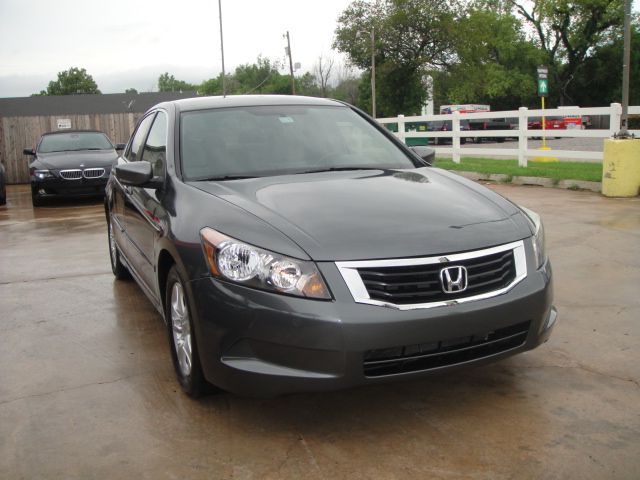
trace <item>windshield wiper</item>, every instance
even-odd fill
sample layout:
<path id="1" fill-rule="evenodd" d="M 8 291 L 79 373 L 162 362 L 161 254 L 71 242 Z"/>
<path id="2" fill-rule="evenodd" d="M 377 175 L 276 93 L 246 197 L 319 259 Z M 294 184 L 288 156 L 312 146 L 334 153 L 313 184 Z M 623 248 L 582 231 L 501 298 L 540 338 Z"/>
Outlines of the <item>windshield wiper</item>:
<path id="1" fill-rule="evenodd" d="M 194 181 L 215 181 L 234 180 L 245 179 L 256 178 L 260 178 L 256 176 L 240 175 L 225 175 L 223 176 L 214 177 L 202 178 L 197 179 Z"/>
<path id="2" fill-rule="evenodd" d="M 338 171 L 345 171 L 368 170 L 384 170 L 384 167 L 370 167 L 348 166 L 341 167 L 329 167 L 314 169 L 307 170 L 299 172 L 295 172 L 295 174 L 304 174 L 325 172 Z"/>

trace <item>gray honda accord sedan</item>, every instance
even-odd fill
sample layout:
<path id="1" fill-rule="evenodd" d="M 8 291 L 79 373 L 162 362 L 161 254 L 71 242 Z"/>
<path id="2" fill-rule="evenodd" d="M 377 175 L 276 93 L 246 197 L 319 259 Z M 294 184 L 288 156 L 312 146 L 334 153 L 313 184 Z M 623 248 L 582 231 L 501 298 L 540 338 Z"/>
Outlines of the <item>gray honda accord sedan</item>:
<path id="1" fill-rule="evenodd" d="M 545 252 L 543 227 L 539 216 L 482 186 L 430 165 L 433 151 L 412 152 L 362 111 L 338 101 L 294 96 L 239 96 L 187 99 L 156 105 L 141 118 L 106 187 L 105 205 L 111 263 L 116 278 L 133 277 L 165 320 L 176 375 L 185 393 L 195 397 L 205 392 L 209 384 L 237 394 L 269 396 L 293 392 L 331 390 L 384 382 L 410 380 L 493 361 L 534 348 L 548 339 L 557 317 L 552 301 L 552 270 Z"/>

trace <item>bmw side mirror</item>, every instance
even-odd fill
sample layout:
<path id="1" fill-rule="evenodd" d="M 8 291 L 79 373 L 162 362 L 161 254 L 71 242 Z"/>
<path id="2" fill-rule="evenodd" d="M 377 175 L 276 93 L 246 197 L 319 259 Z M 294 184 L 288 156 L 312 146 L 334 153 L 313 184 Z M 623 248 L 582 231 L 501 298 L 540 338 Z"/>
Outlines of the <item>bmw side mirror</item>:
<path id="1" fill-rule="evenodd" d="M 435 161 L 435 150 L 432 148 L 424 146 L 414 146 L 410 147 L 412 151 L 420 157 L 427 162 L 431 164 Z"/>
<path id="2" fill-rule="evenodd" d="M 23 149 L 23 153 L 24 155 L 35 156 L 36 154 L 34 149 Z"/>
<path id="3" fill-rule="evenodd" d="M 118 143 L 117 145 L 116 143 L 115 150 L 118 151 L 122 151 L 126 148 L 126 144 L 122 143 Z"/>
<path id="4" fill-rule="evenodd" d="M 130 186 L 136 186 L 150 188 L 158 188 L 161 186 L 160 182 L 154 179 L 152 167 L 150 163 L 146 161 L 139 161 L 115 166 L 114 171 L 115 176 L 123 185 Z"/>

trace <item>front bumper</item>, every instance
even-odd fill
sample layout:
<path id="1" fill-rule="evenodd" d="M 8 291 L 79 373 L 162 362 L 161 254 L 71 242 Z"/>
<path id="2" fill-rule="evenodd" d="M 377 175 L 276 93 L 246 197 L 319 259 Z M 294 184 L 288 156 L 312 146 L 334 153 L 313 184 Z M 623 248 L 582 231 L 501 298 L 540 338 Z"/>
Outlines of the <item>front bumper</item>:
<path id="1" fill-rule="evenodd" d="M 187 284 L 193 300 L 191 307 L 201 363 L 207 381 L 234 393 L 255 396 L 271 396 L 292 392 L 333 390 L 397 380 L 421 378 L 436 373 L 489 362 L 534 348 L 547 340 L 555 323 L 556 311 L 552 304 L 551 266 L 548 262 L 540 269 L 530 268 L 528 276 L 510 291 L 497 297 L 445 307 L 402 311 L 390 308 L 355 303 L 335 265 L 331 263 L 319 263 L 320 268 L 334 296 L 334 301 L 319 301 L 274 294 L 208 278 L 197 279 Z M 449 355 L 434 364 L 417 363 L 414 370 L 391 374 L 365 374 L 365 358 L 373 352 L 392 351 L 398 347 L 412 348 L 416 345 L 434 344 L 444 346 L 459 338 L 486 333 L 489 340 L 494 332 L 509 332 L 515 325 L 526 325 L 526 329 L 516 344 L 501 343 L 503 348 L 480 348 L 470 353 Z"/>
<path id="2" fill-rule="evenodd" d="M 99 196 L 104 195 L 105 189 L 109 176 L 110 175 L 106 174 L 101 177 L 96 179 L 88 179 L 84 178 L 77 180 L 67 180 L 59 178 L 48 178 L 41 180 L 32 177 L 31 182 L 32 192 L 40 198 L 57 196 L 62 197 Z"/>

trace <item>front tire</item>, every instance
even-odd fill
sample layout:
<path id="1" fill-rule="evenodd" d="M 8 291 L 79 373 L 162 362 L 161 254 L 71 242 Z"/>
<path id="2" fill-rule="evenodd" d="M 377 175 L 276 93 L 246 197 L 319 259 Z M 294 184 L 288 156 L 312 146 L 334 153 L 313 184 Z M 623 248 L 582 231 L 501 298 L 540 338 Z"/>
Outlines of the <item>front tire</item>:
<path id="1" fill-rule="evenodd" d="M 166 284 L 165 307 L 172 359 L 177 378 L 184 392 L 191 397 L 196 398 L 205 393 L 207 383 L 204 378 L 199 358 L 192 317 L 190 311 L 187 291 L 184 287 L 185 283 L 182 279 L 175 265 L 169 271 Z"/>
<path id="2" fill-rule="evenodd" d="M 130 274 L 126 266 L 122 263 L 119 252 L 116 245 L 115 238 L 113 234 L 113 223 L 110 219 L 108 222 L 108 243 L 109 247 L 110 259 L 112 271 L 117 280 L 121 280 L 130 278 Z"/>

